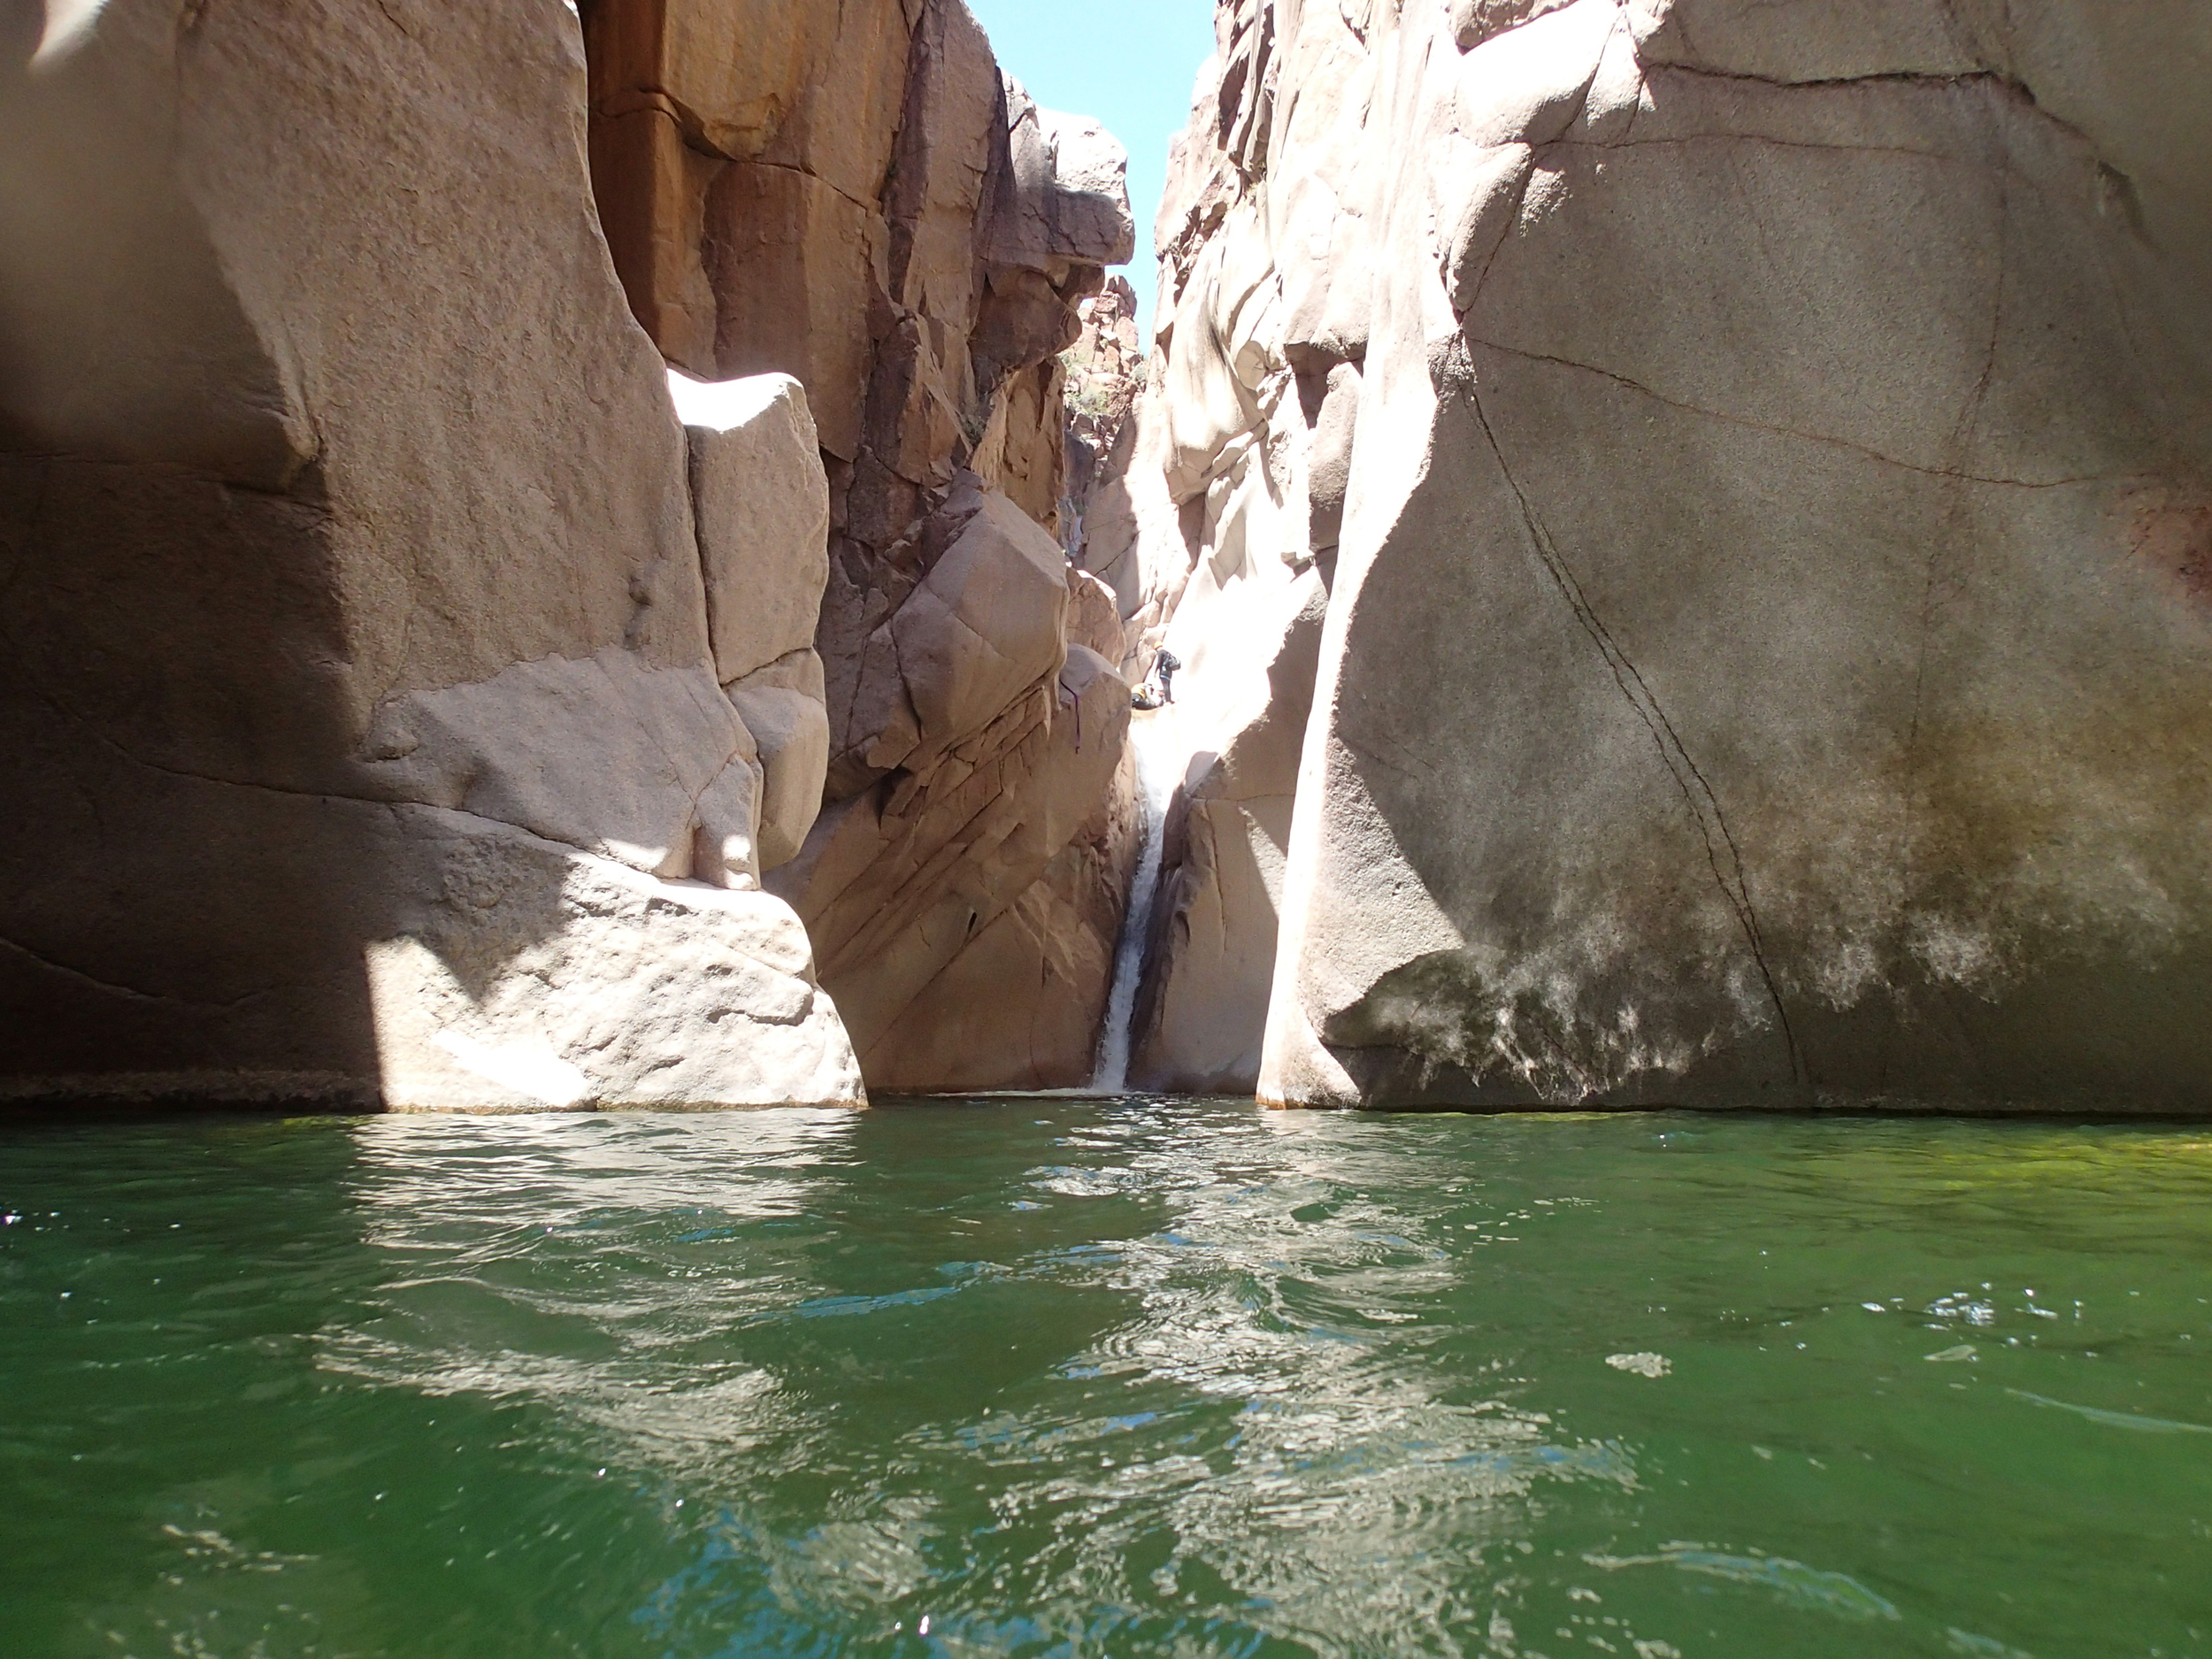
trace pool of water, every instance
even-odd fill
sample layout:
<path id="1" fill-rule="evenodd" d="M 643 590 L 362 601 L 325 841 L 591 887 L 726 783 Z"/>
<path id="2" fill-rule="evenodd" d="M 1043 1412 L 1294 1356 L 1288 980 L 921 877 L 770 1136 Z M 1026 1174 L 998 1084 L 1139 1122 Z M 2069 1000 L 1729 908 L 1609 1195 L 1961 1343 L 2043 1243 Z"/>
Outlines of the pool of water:
<path id="1" fill-rule="evenodd" d="M 710 1118 L 215 1122 L 0 1130 L 0 1655 L 444 1659 L 972 1655 L 1493 1655 L 1498 1659 L 2212 1655 L 2212 1132 L 1850 1119 L 1310 1118 L 1211 1103 L 1038 1102 Z"/>

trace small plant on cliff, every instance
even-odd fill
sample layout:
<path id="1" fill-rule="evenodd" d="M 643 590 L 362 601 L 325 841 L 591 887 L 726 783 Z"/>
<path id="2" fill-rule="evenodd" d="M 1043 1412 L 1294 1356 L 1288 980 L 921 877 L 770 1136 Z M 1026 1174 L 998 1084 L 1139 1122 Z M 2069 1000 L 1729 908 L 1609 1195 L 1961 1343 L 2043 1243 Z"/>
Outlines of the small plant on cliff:
<path id="1" fill-rule="evenodd" d="M 1110 388 L 1097 381 L 1087 381 L 1079 385 L 1071 383 L 1067 402 L 1069 409 L 1077 415 L 1094 420 L 1104 418 L 1112 411 L 1113 399 Z"/>

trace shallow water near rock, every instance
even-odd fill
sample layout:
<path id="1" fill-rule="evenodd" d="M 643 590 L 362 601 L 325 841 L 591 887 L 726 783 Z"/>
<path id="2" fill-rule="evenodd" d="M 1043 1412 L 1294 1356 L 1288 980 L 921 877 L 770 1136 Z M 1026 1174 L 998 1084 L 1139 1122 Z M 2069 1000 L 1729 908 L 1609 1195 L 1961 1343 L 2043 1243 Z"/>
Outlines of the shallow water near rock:
<path id="1" fill-rule="evenodd" d="M 1411 1655 L 1692 1657 L 2212 1654 L 2212 1141 L 2204 1129 L 1682 1117 L 1348 1118 L 1264 1114 L 1239 1104 L 1049 1100 L 713 1118 L 234 1121 L 0 1131 L 0 1653 L 27 1655 Z"/>

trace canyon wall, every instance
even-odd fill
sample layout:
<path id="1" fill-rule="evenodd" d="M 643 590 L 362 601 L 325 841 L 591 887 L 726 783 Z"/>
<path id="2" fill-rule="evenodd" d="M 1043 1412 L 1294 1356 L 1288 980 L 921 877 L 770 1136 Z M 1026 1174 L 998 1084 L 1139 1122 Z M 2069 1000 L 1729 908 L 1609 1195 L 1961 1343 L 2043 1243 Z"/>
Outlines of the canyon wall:
<path id="1" fill-rule="evenodd" d="M 2212 13 L 2185 0 L 1227 0 L 1161 222 L 1167 322 L 1125 460 L 1087 515 L 1086 565 L 1139 571 L 1131 626 L 1184 660 L 1187 764 L 1149 972 L 1138 1074 L 1192 1084 L 1244 1080 L 1281 1105 L 1854 1105 L 2184 1111 L 2211 1109 L 2212 744 Z M 1281 733 L 1304 727 L 1294 782 Z M 1297 656 L 1319 616 L 1310 681 Z"/>
<path id="2" fill-rule="evenodd" d="M 1365 142 L 1356 91 L 1367 60 L 1357 27 L 1331 7 L 1305 23 L 1296 73 L 1303 101 L 1291 127 L 1276 126 L 1280 21 L 1274 7 L 1222 5 L 1217 11 L 1217 52 L 1199 77 L 1191 125 L 1175 143 L 1156 232 L 1161 257 L 1161 319 L 1133 417 L 1121 430 L 1087 513 L 1079 559 L 1121 594 L 1136 676 L 1164 649 L 1179 661 L 1172 706 L 1141 718 L 1148 764 L 1165 770 L 1163 862 L 1132 1033 L 1131 1082 L 1145 1088 L 1194 1093 L 1247 1093 L 1258 1083 L 1300 763 L 1337 548 L 1361 380 L 1354 326 L 1325 317 L 1331 263 L 1348 254 L 1314 242 L 1310 221 L 1329 222 Z M 1305 228 L 1291 234 L 1271 216 L 1294 210 Z"/>
<path id="3" fill-rule="evenodd" d="M 429 0 L 205 5 L 191 0 L 111 0 L 104 7 L 11 7 L 0 33 L 0 1102 L 253 1102 L 489 1109 L 862 1103 L 861 1071 L 797 915 L 759 887 L 762 865 L 795 854 L 813 823 L 828 762 L 824 687 L 810 654 L 826 569 L 829 491 L 808 398 L 787 377 L 710 388 L 680 425 L 661 359 L 630 316 L 595 216 L 585 156 L 585 60 L 576 17 L 558 0 L 474 7 Z"/>
<path id="4" fill-rule="evenodd" d="M 1074 1085 L 1090 1075 L 1136 840 L 1119 598 L 1069 565 L 1057 540 L 1067 480 L 1064 352 L 1081 336 L 1078 310 L 1133 249 L 1120 146 L 1092 122 L 1041 110 L 1000 72 L 981 29 L 957 0 L 588 0 L 593 172 L 613 255 L 634 311 L 672 365 L 703 379 L 782 371 L 806 386 L 830 480 L 830 564 L 816 641 L 829 724 L 823 814 L 795 858 L 768 879 L 804 918 L 873 1087 L 916 1091 Z"/>
<path id="5" fill-rule="evenodd" d="M 1062 543 L 1071 557 L 1079 557 L 1085 542 L 1085 522 L 1091 503 L 1109 479 L 1123 434 L 1131 426 L 1135 402 L 1148 371 L 1140 336 L 1137 295 L 1126 277 L 1110 277 L 1101 293 L 1080 302 L 1077 308 L 1079 337 L 1060 357 L 1065 374 L 1064 400 L 1067 411 L 1064 476 L 1058 518 Z"/>

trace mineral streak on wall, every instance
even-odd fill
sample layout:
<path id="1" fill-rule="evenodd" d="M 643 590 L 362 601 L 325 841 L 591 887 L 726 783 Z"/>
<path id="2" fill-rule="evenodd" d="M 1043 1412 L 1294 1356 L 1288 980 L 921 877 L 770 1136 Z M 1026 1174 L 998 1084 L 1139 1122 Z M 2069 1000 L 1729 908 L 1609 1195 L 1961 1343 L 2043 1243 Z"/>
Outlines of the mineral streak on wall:
<path id="1" fill-rule="evenodd" d="M 1087 1079 L 1096 1046 L 1135 844 L 1120 601 L 1068 565 L 1056 541 L 1066 475 L 1064 351 L 1079 339 L 1078 308 L 1133 250 L 1120 145 L 1091 122 L 1041 110 L 999 70 L 984 34 L 958 0 L 587 0 L 593 174 L 610 244 L 633 309 L 671 365 L 703 379 L 784 371 L 806 386 L 830 480 L 829 575 L 816 640 L 828 724 L 825 810 L 796 857 L 768 879 L 803 916 L 873 1087 L 917 1090 L 1076 1084 Z"/>
<path id="2" fill-rule="evenodd" d="M 1087 515 L 1086 563 L 1144 571 L 1133 625 L 1175 650 L 1217 740 L 1193 757 L 1139 1052 L 1156 1079 L 1247 1079 L 1279 1104 L 1834 1105 L 2212 1110 L 2212 12 L 2192 0 L 1347 0 L 1345 4 L 1227 0 L 1161 226 L 1172 311 L 1124 465 Z M 1311 681 L 1294 658 L 1308 576 L 1329 588 Z M 1273 736 L 1305 726 L 1289 826 Z M 1269 989 L 1256 990 L 1250 945 L 1280 921 Z M 1293 619 L 1272 633 L 1227 624 L 1228 608 Z"/>
<path id="3" fill-rule="evenodd" d="M 0 1102 L 270 1102 L 481 1109 L 860 1103 L 861 1072 L 797 916 L 759 887 L 762 866 L 795 854 L 813 822 L 828 757 L 820 671 L 810 661 L 830 503 L 808 399 L 787 378 L 724 388 L 686 434 L 659 358 L 628 314 L 595 218 L 585 162 L 583 42 L 562 2 L 111 0 L 43 51 L 36 7 L 14 6 L 0 33 Z"/>

